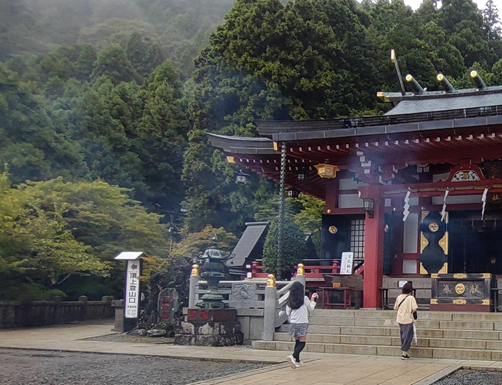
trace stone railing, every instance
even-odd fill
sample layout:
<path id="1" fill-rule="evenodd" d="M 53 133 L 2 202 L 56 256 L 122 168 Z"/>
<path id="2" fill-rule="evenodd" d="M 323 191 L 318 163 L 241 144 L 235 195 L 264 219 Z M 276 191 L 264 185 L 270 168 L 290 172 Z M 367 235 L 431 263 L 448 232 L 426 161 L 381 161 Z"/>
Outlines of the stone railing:
<path id="1" fill-rule="evenodd" d="M 273 341 L 274 330 L 287 320 L 285 309 L 290 287 L 295 280 L 301 281 L 305 288 L 306 283 L 303 265 L 299 264 L 297 276 L 291 281 L 275 281 L 273 275 L 269 275 L 268 280 L 256 281 L 220 281 L 218 288 L 219 293 L 226 299 L 222 302 L 228 303 L 229 307 L 237 309 L 237 317 L 241 325 L 245 343 L 255 340 Z M 189 309 L 197 306 L 201 296 L 209 292 L 206 281 L 201 280 L 199 275 L 195 273 L 190 276 Z"/>
<path id="2" fill-rule="evenodd" d="M 59 297 L 55 297 L 50 301 L 37 301 L 29 302 L 7 301 L 0 301 L 0 328 L 5 328 L 26 327 L 68 323 L 77 322 L 88 320 L 114 318 L 114 309 L 111 304 L 113 297 L 109 296 L 103 297 L 101 301 L 88 301 L 87 296 L 81 296 L 78 301 L 62 301 Z"/>

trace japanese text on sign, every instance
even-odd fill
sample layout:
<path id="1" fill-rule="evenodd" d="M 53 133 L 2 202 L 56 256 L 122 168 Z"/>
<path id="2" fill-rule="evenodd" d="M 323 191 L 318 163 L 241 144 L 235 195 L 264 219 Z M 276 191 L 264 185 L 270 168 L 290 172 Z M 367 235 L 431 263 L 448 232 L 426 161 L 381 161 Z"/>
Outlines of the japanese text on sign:
<path id="1" fill-rule="evenodd" d="M 340 274 L 344 274 L 348 275 L 352 274 L 353 262 L 353 252 L 342 252 L 342 257 L 340 269 Z"/>
<path id="2" fill-rule="evenodd" d="M 127 261 L 126 281 L 125 298 L 125 318 L 138 318 L 139 300 L 139 286 L 140 265 L 139 261 Z"/>

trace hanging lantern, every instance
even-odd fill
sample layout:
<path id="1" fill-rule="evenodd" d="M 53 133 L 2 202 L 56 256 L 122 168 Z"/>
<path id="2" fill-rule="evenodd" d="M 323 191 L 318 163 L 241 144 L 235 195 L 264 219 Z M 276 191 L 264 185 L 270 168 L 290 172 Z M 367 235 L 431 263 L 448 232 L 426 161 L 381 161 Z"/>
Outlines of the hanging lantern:
<path id="1" fill-rule="evenodd" d="M 374 200 L 370 198 L 363 198 L 363 205 L 364 209 L 368 214 L 368 218 L 373 218 L 374 216 Z"/>
<path id="2" fill-rule="evenodd" d="M 240 184 L 246 184 L 247 180 L 247 177 L 249 177 L 249 174 L 243 173 L 241 169 L 236 175 L 236 178 L 235 183 Z"/>
<path id="3" fill-rule="evenodd" d="M 302 182 L 306 181 L 308 179 L 308 175 L 306 171 L 304 170 L 299 170 L 296 175 L 297 177 L 297 181 Z"/>
<path id="4" fill-rule="evenodd" d="M 336 177 L 336 173 L 340 170 L 337 166 L 326 164 L 319 164 L 314 166 L 316 167 L 319 176 L 322 178 L 331 179 Z"/>
<path id="5" fill-rule="evenodd" d="M 291 198 L 297 198 L 299 197 L 300 191 L 294 188 L 287 190 L 287 196 Z"/>

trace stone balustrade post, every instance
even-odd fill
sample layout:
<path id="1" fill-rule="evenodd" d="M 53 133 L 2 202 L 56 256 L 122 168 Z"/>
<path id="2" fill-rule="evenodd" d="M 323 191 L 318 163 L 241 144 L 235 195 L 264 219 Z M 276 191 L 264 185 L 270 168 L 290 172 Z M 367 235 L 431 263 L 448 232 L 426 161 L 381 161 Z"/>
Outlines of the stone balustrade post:
<path id="1" fill-rule="evenodd" d="M 113 300 L 111 304 L 115 311 L 114 326 L 115 327 L 111 330 L 113 331 L 118 332 L 124 332 L 123 328 L 124 308 L 124 299 L 119 299 L 121 300 Z"/>
<path id="2" fill-rule="evenodd" d="M 88 297 L 84 295 L 81 296 L 80 295 L 78 301 L 82 303 L 81 312 L 80 312 L 78 321 L 82 321 L 87 320 L 89 310 Z"/>
<path id="3" fill-rule="evenodd" d="M 300 263 L 298 266 L 297 273 L 294 279 L 296 281 L 301 282 L 304 287 L 305 290 L 306 286 L 306 278 L 304 269 L 304 265 Z"/>
<path id="4" fill-rule="evenodd" d="M 47 319 L 42 321 L 41 325 L 50 324 L 60 324 L 65 323 L 64 320 L 63 308 L 62 303 L 62 297 L 60 296 L 54 296 L 50 298 L 53 303 L 53 318 L 51 323 L 49 319 Z"/>
<path id="5" fill-rule="evenodd" d="M 104 319 L 115 316 L 114 315 L 114 309 L 112 306 L 112 302 L 115 298 L 112 296 L 102 296 L 101 303 L 102 301 L 104 305 L 101 309 L 100 316 L 100 318 Z"/>
<path id="6" fill-rule="evenodd" d="M 277 304 L 277 290 L 275 284 L 275 278 L 271 273 L 268 277 L 267 285 L 265 289 L 264 323 L 263 327 L 262 340 L 267 341 L 273 341 L 275 329 L 276 308 Z"/>
<path id="7" fill-rule="evenodd" d="M 197 287 L 198 283 L 200 279 L 198 268 L 199 266 L 195 263 L 192 268 L 190 279 L 189 288 L 189 300 L 188 307 L 191 308 L 195 307 L 196 295 L 195 291 Z"/>

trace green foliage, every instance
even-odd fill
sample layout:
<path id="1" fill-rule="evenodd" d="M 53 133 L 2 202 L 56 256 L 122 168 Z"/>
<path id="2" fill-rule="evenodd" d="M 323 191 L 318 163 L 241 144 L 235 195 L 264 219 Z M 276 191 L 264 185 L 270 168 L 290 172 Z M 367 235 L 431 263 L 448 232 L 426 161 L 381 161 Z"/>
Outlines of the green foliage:
<path id="1" fill-rule="evenodd" d="M 22 283 L 28 282 L 43 285 L 47 288 L 51 288 L 75 274 L 85 274 L 106 275 L 110 266 L 92 253 L 92 248 L 76 238 L 65 224 L 64 217 L 67 211 L 64 204 L 59 205 L 55 204 L 50 208 L 45 206 L 41 198 L 32 196 L 34 188 L 15 189 L 11 188 L 6 174 L 0 174 L 0 241 L 0 272 L 7 277 L 7 281 L 12 281 Z M 8 285 L 2 289 L 8 289 Z"/>
<path id="2" fill-rule="evenodd" d="M 4 64 L 0 63 L 0 165 L 8 164 L 13 183 L 17 183 L 29 179 L 39 179 L 50 178 L 60 175 L 71 177 L 70 173 L 66 171 L 68 163 L 72 165 L 73 177 L 81 176 L 83 172 L 83 163 L 78 144 L 71 141 L 67 133 L 58 130 L 43 99 L 34 95 L 28 90 L 24 89 L 16 73 L 8 70 Z"/>
<path id="3" fill-rule="evenodd" d="M 126 189 L 110 185 L 102 181 L 70 183 L 66 183 L 59 178 L 49 181 L 26 184 L 26 191 L 32 199 L 38 200 L 48 213 L 53 214 L 56 207 L 64 207 L 64 214 L 62 220 L 66 229 L 72 229 L 72 233 L 76 240 L 92 247 L 92 254 L 104 261 L 111 260 L 123 250 L 140 250 L 149 255 L 166 256 L 167 244 L 164 238 L 164 226 L 159 224 L 160 216 L 153 213 L 147 213 L 139 202 L 129 198 Z"/>
<path id="4" fill-rule="evenodd" d="M 148 213 L 137 202 L 130 199 L 125 189 L 111 186 L 101 181 L 91 182 L 66 183 L 60 178 L 48 181 L 24 184 L 19 188 L 12 188 L 5 173 L 0 175 L 0 273 L 7 277 L 8 284 L 3 287 L 2 297 L 9 291 L 9 287 L 16 288 L 15 292 L 22 296 L 30 296 L 30 289 L 25 285 L 34 284 L 46 291 L 70 286 L 73 277 L 83 276 L 106 277 L 113 283 L 117 275 L 121 276 L 123 267 L 119 266 L 114 270 L 112 260 L 122 250 L 141 250 L 150 255 L 166 256 L 167 252 L 167 244 L 164 238 L 164 226 L 159 223 L 160 218 L 157 214 Z M 36 289 L 32 296 L 40 298 L 40 290 Z M 101 295 L 110 294 L 110 285 L 105 290 Z"/>
<path id="5" fill-rule="evenodd" d="M 135 71 L 124 50 L 118 45 L 111 45 L 99 52 L 97 60 L 94 65 L 94 70 L 91 76 L 96 80 L 103 76 L 111 80 L 114 85 L 124 82 L 129 82 L 135 80 L 139 80 L 139 76 Z"/>
<path id="6" fill-rule="evenodd" d="M 278 217 L 274 218 L 271 223 L 267 235 L 264 246 L 263 255 L 263 266 L 265 272 L 276 274 L 277 279 L 290 279 L 294 271 L 294 266 L 306 258 L 308 258 L 308 252 L 305 239 L 305 235 L 289 216 L 285 216 L 284 221 L 284 236 L 282 257 L 280 261 L 280 276 L 277 276 L 278 248 Z"/>
<path id="7" fill-rule="evenodd" d="M 301 207 L 298 213 L 294 215 L 294 220 L 304 234 L 310 234 L 313 243 L 316 249 L 317 254 L 320 255 L 321 249 L 321 238 L 322 218 L 322 214 L 325 207 L 325 202 L 321 200 L 301 193 L 297 201 Z"/>
<path id="8" fill-rule="evenodd" d="M 8 273 L 11 286 L 20 296 L 40 298 L 56 287 L 74 298 L 81 288 L 94 298 L 121 287 L 121 269 L 110 270 L 109 259 L 125 248 L 138 248 L 160 257 L 170 255 L 194 257 L 212 245 L 210 232 L 216 233 L 222 249 L 229 251 L 240 234 L 246 221 L 271 220 L 278 214 L 277 186 L 251 172 L 246 185 L 234 183 L 238 168 L 228 163 L 223 154 L 209 145 L 206 133 L 256 137 L 255 119 L 324 119 L 349 115 L 380 114 L 389 107 L 374 98 L 376 90 L 397 90 L 396 72 L 389 61 L 390 48 L 396 49 L 403 74 L 410 73 L 430 90 L 438 89 L 437 72 L 443 72 L 457 88 L 471 87 L 468 71 L 475 67 L 489 85 L 501 85 L 502 50 L 498 11 L 490 0 L 482 14 L 471 0 L 445 0 L 440 8 L 434 0 L 425 0 L 416 13 L 401 0 L 364 1 L 361 5 L 351 0 L 213 0 L 110 0 L 41 0 L 34 2 L 0 2 L 0 60 L 12 59 L 0 65 L 0 164 L 6 165 L 16 195 L 4 175 L 0 232 L 0 271 Z M 297 200 L 286 200 L 286 213 L 305 231 L 318 238 L 323 203 L 303 195 Z M 181 230 L 183 241 L 174 237 L 166 243 L 164 226 L 158 222 L 169 222 Z M 177 215 L 181 207 L 189 209 L 182 221 Z"/>
<path id="9" fill-rule="evenodd" d="M 202 231 L 186 233 L 182 241 L 174 245 L 171 251 L 171 256 L 175 258 L 182 257 L 199 258 L 205 250 L 212 247 L 228 253 L 234 248 L 238 240 L 236 236 L 228 232 L 223 228 L 214 228 L 208 224 Z"/>
<path id="10" fill-rule="evenodd" d="M 208 43 L 210 34 L 223 20 L 225 15 L 233 4 L 235 0 L 196 0 L 190 1 L 168 0 L 106 0 L 40 0 L 35 2 L 19 1 L 6 1 L 0 3 L 0 60 L 5 60 L 21 54 L 43 54 L 48 53 L 60 45 L 89 44 L 100 51 L 112 44 L 117 44 L 126 49 L 131 35 L 139 33 L 147 47 L 143 62 L 137 67 L 133 64 L 140 75 L 145 76 L 141 67 L 147 67 L 149 72 L 161 63 L 160 58 L 168 58 L 180 64 L 180 69 L 186 79 L 193 71 L 193 60 Z"/>
<path id="11" fill-rule="evenodd" d="M 192 265 L 190 258 L 178 257 L 173 258 L 168 258 L 159 268 L 152 272 L 149 279 L 147 301 L 146 308 L 139 321 L 139 324 L 144 327 L 149 327 L 158 326 L 158 304 L 160 291 L 165 288 L 172 288 L 177 290 L 179 310 L 173 315 L 176 321 L 174 325 L 161 325 L 171 330 L 177 327 L 183 319 L 183 315 L 182 308 L 188 306 L 189 292 L 189 278 Z"/>

